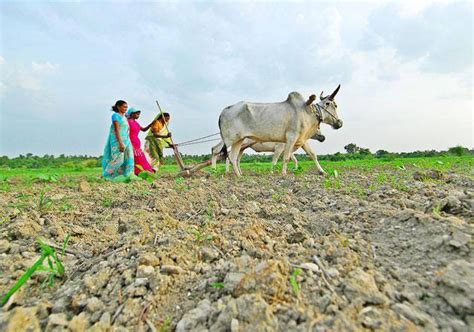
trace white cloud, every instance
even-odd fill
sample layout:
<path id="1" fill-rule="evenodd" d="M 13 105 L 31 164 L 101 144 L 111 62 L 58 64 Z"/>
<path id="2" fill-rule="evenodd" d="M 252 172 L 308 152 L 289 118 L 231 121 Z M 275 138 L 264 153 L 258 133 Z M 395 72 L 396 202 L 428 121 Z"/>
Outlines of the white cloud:
<path id="1" fill-rule="evenodd" d="M 393 48 L 404 61 L 423 60 L 420 64 L 422 70 L 429 72 L 449 73 L 454 72 L 461 73 L 471 69 L 473 61 L 472 8 L 472 3 L 468 2 L 436 3 L 420 7 L 416 15 L 402 15 L 402 5 L 407 3 L 390 3 L 379 8 L 370 14 L 368 21 L 367 30 L 361 44 L 367 49 L 386 48 Z"/>
<path id="2" fill-rule="evenodd" d="M 1 57 L 2 69 L 2 74 L 0 78 L 0 98 L 3 104 L 10 104 L 11 99 L 15 99 L 16 108 L 23 108 L 25 104 L 35 106 L 28 109 L 29 114 L 41 114 L 46 117 L 58 112 L 52 106 L 54 103 L 56 93 L 55 89 L 48 84 L 49 78 L 58 73 L 59 65 L 48 61 L 44 62 L 34 61 L 29 64 L 7 61 Z"/>
<path id="3" fill-rule="evenodd" d="M 45 74 L 49 74 L 54 73 L 58 70 L 59 66 L 60 65 L 50 63 L 49 61 L 41 63 L 42 62 L 32 62 L 32 69 L 34 73 L 40 75 Z"/>

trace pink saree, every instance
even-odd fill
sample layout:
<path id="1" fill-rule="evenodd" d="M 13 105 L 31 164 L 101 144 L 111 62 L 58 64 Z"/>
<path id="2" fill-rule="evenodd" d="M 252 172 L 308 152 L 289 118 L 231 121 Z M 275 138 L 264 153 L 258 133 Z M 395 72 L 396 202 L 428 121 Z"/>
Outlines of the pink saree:
<path id="1" fill-rule="evenodd" d="M 134 169 L 135 175 L 137 175 L 143 171 L 155 172 L 149 163 L 141 147 L 141 143 L 139 137 L 140 129 L 140 125 L 136 120 L 132 119 L 127 119 L 130 127 L 130 139 L 133 147 L 134 153 L 135 168 Z"/>

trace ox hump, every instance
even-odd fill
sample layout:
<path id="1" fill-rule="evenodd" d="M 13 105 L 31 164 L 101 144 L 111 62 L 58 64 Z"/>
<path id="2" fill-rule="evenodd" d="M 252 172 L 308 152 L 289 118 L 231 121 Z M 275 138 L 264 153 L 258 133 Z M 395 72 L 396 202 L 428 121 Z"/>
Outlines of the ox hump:
<path id="1" fill-rule="evenodd" d="M 298 92 L 290 92 L 288 96 L 286 102 L 290 103 L 292 105 L 296 108 L 302 107 L 305 103 L 305 101 L 302 95 Z"/>

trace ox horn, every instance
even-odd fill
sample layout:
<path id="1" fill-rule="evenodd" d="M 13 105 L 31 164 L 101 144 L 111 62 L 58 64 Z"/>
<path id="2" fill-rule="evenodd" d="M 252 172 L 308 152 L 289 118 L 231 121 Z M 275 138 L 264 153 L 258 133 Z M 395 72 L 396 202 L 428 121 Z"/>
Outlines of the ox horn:
<path id="1" fill-rule="evenodd" d="M 324 99 L 325 97 L 323 95 L 323 91 L 321 91 L 320 96 L 320 100 Z"/>
<path id="2" fill-rule="evenodd" d="M 340 83 L 338 86 L 329 97 L 329 100 L 333 100 L 336 95 L 338 92 L 340 88 Z"/>
<path id="3" fill-rule="evenodd" d="M 311 105 L 316 98 L 316 97 L 313 93 L 312 96 L 311 94 L 306 102 L 307 107 L 308 106 Z"/>

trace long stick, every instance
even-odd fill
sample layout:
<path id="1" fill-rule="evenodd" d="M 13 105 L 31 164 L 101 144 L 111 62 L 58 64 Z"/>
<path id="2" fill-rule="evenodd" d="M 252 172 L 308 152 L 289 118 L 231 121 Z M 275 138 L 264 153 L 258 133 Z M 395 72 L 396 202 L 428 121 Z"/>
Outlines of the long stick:
<path id="1" fill-rule="evenodd" d="M 171 142 L 173 146 L 173 150 L 175 158 L 181 170 L 184 170 L 185 169 L 183 160 L 177 149 L 176 145 L 175 145 L 173 140 L 171 136 L 170 138 Z M 159 110 L 162 118 L 163 118 L 163 122 L 168 132 L 169 132 L 169 129 L 166 122 L 164 118 L 164 115 L 160 106 L 158 100 L 156 100 L 156 103 Z"/>

